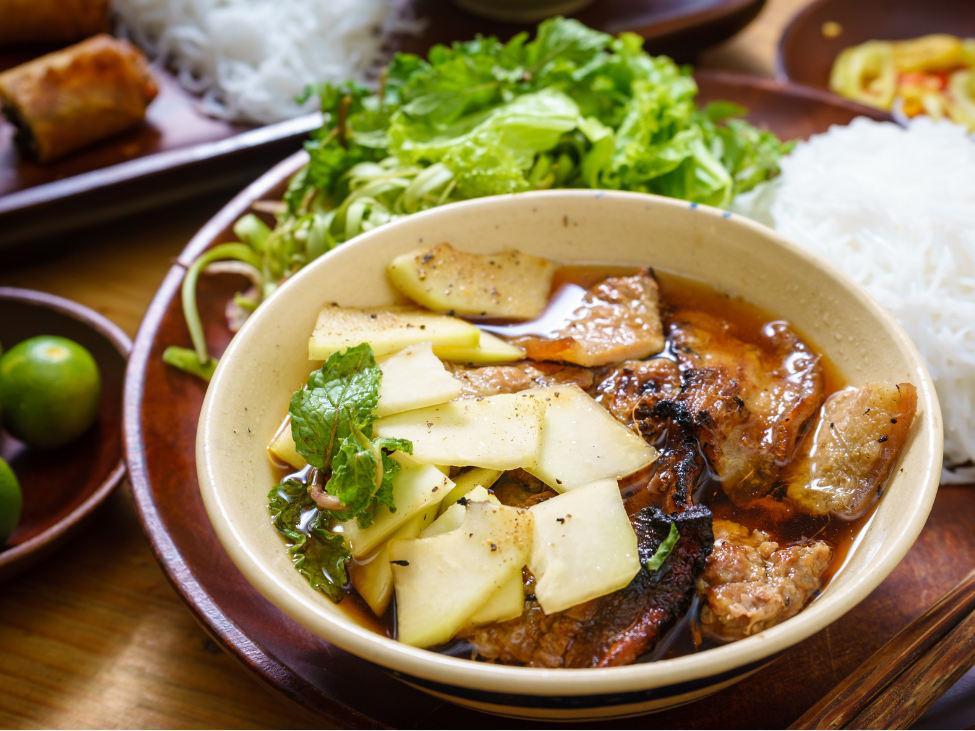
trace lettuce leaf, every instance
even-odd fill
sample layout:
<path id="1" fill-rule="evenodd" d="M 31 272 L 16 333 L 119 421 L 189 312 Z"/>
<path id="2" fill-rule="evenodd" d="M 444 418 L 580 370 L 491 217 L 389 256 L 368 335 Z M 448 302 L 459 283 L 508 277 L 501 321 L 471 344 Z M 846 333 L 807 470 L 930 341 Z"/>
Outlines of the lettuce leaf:
<path id="1" fill-rule="evenodd" d="M 448 125 L 416 118 L 402 112 L 393 114 L 388 131 L 390 150 L 403 162 L 426 165 L 441 162 L 457 176 L 456 193 L 462 197 L 477 197 L 530 190 L 532 186 L 527 178 L 539 154 L 556 146 L 565 134 L 577 128 L 581 121 L 579 107 L 560 90 L 550 88 L 517 97 L 510 102 L 467 116 Z"/>

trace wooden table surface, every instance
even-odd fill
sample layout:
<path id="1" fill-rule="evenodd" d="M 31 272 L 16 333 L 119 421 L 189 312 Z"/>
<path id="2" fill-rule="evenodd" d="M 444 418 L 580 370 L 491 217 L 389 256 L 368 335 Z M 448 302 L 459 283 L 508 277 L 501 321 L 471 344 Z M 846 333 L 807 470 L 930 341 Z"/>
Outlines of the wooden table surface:
<path id="1" fill-rule="evenodd" d="M 155 561 L 140 528 L 128 489 L 119 489 L 84 534 L 31 573 L 0 587 L 0 728 L 133 728 L 314 727 L 317 721 L 259 684 L 210 640 L 178 598 Z M 0 285 L 37 289 L 70 298 L 103 313 L 134 337 L 148 304 L 171 263 L 190 238 L 231 196 L 232 190 L 69 235 L 65 253 L 47 254 L 39 243 L 34 263 L 0 263 Z M 775 48 L 782 27 L 809 0 L 770 0 L 758 19 L 739 35 L 702 56 L 701 65 L 772 77 Z"/>

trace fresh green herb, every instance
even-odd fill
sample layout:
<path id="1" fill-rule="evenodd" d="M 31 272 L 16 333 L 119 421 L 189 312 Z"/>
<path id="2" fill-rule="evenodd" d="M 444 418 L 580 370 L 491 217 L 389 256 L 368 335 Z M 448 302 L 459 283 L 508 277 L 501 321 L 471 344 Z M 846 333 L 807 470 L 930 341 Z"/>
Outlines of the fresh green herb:
<path id="1" fill-rule="evenodd" d="M 689 71 L 665 57 L 651 57 L 642 50 L 642 39 L 632 33 L 613 38 L 572 20 L 555 19 L 542 23 L 533 42 L 522 33 L 505 45 L 490 37 L 432 49 L 427 60 L 401 54 L 389 68 L 381 95 L 365 93 L 359 85 L 321 86 L 318 90 L 327 122 L 306 146 L 311 157 L 307 174 L 295 180 L 287 198 L 292 219 L 328 219 L 328 239 L 337 243 L 402 214 L 454 200 L 553 187 L 592 187 L 656 193 L 719 206 L 778 172 L 777 161 L 786 148 L 773 136 L 732 117 L 745 111 L 724 102 L 700 111 L 692 101 L 698 90 Z M 434 165 L 436 172 L 418 183 L 416 177 Z"/>
<path id="2" fill-rule="evenodd" d="M 164 352 L 162 358 L 164 362 L 186 372 L 193 374 L 205 381 L 209 381 L 212 377 L 217 364 L 217 360 L 208 356 L 205 362 L 201 363 L 195 350 L 173 346 L 168 346 Z"/>
<path id="3" fill-rule="evenodd" d="M 290 543 L 288 553 L 298 571 L 307 578 L 312 587 L 321 590 L 337 603 L 344 597 L 344 587 L 348 582 L 346 567 L 350 554 L 344 545 L 342 536 L 328 530 L 333 517 L 330 512 L 319 509 L 310 496 L 305 485 L 295 480 L 289 480 L 271 489 L 269 496 L 269 508 L 274 526 Z"/>
<path id="4" fill-rule="evenodd" d="M 308 388 L 296 392 L 291 398 L 291 431 L 298 453 L 311 465 L 321 470 L 331 469 L 332 473 L 325 485 L 325 492 L 338 498 L 346 508 L 342 513 L 342 520 L 356 519 L 362 528 L 368 527 L 377 506 L 383 504 L 393 511 L 392 481 L 401 467 L 388 453 L 397 450 L 412 455 L 413 445 L 405 439 L 372 439 L 372 427 L 379 398 L 380 371 L 367 342 L 340 353 L 333 353 L 321 368 L 308 377 Z"/>
<path id="5" fill-rule="evenodd" d="M 379 399 L 379 368 L 368 344 L 364 343 L 341 353 L 333 353 L 321 368 L 308 378 L 308 388 L 297 392 L 291 398 L 291 431 L 297 451 L 309 464 L 321 469 L 331 469 L 332 474 L 325 486 L 325 492 L 338 498 L 347 509 L 348 519 L 354 517 L 362 528 L 368 528 L 377 505 L 382 504 L 395 511 L 392 499 L 392 480 L 401 467 L 388 453 L 398 450 L 412 455 L 413 445 L 406 439 L 372 438 L 372 425 L 376 418 L 375 409 Z"/>
<path id="6" fill-rule="evenodd" d="M 339 499 L 346 510 L 342 512 L 342 519 L 356 518 L 360 527 L 367 528 L 379 503 L 395 510 L 392 500 L 392 480 L 401 467 L 388 453 L 397 450 L 412 454 L 412 443 L 403 439 L 372 438 L 372 425 L 376 418 L 380 372 L 369 344 L 361 344 L 344 352 L 331 355 L 321 369 L 310 374 L 307 389 L 297 391 L 292 397 L 290 409 L 292 432 L 298 453 L 319 470 L 331 469 L 331 475 L 324 488 L 325 492 Z"/>
<path id="7" fill-rule="evenodd" d="M 218 245 L 209 250 L 196 259 L 187 269 L 182 285 L 181 295 L 184 314 L 193 346 L 192 350 L 175 346 L 168 347 L 163 358 L 166 363 L 178 367 L 209 382 L 216 367 L 217 361 L 209 355 L 196 300 L 196 286 L 200 274 L 209 265 L 217 261 L 235 260 L 257 271 L 261 265 L 261 256 L 251 243 L 229 243 Z"/>
<path id="8" fill-rule="evenodd" d="M 412 452 L 412 444 L 408 440 L 381 438 L 371 441 L 359 429 L 354 429 L 352 436 L 344 441 L 332 464 L 332 475 L 325 487 L 326 491 L 337 496 L 355 516 L 360 528 L 367 528 L 372 523 L 374 507 L 384 503 L 393 513 L 395 509 L 392 499 L 392 480 L 400 469 L 400 464 L 388 455 L 393 451 Z"/>
<path id="9" fill-rule="evenodd" d="M 389 455 L 394 450 L 412 454 L 412 443 L 406 439 L 371 438 L 381 374 L 368 343 L 331 355 L 321 369 L 311 373 L 306 388 L 294 393 L 290 408 L 292 431 L 298 453 L 312 466 L 331 473 L 323 492 L 338 499 L 343 510 L 320 509 L 308 493 L 308 487 L 292 479 L 271 490 L 269 508 L 275 526 L 292 544 L 288 551 L 298 570 L 307 577 L 312 586 L 324 590 L 335 602 L 340 600 L 347 580 L 345 568 L 349 555 L 341 536 L 329 530 L 333 523 L 356 519 L 361 529 L 371 525 L 376 508 L 382 504 L 395 511 L 392 495 L 392 480 L 400 469 L 400 464 Z"/>
<path id="10" fill-rule="evenodd" d="M 648 571 L 652 572 L 658 570 L 672 552 L 679 539 L 679 533 L 675 524 L 671 524 L 669 534 L 659 546 L 652 557 L 645 564 Z"/>
<path id="11" fill-rule="evenodd" d="M 352 434 L 353 427 L 371 433 L 371 425 L 375 420 L 380 374 L 369 345 L 363 344 L 331 355 L 320 370 L 314 371 L 309 377 L 306 389 L 295 392 L 291 400 L 290 411 L 293 435 L 298 453 L 310 464 L 319 469 L 327 469 L 343 444 Z"/>
<path id="12" fill-rule="evenodd" d="M 255 259 L 264 298 L 285 278 L 316 257 L 355 236 L 403 216 L 448 203 L 483 196 L 556 188 L 598 188 L 653 193 L 726 208 L 736 195 L 777 174 L 779 159 L 791 146 L 737 118 L 746 111 L 725 101 L 699 109 L 693 100 L 698 90 L 688 68 L 644 52 L 641 37 L 627 32 L 615 38 L 568 19 L 558 18 L 542 22 L 533 41 L 522 33 L 506 43 L 488 37 L 431 48 L 427 60 L 411 54 L 396 54 L 382 75 L 377 93 L 351 81 L 343 85 L 321 84 L 308 92 L 319 95 L 325 123 L 305 145 L 311 162 L 291 179 L 273 232 L 252 215 L 241 220 L 234 230 Z M 195 307 L 185 293 L 196 285 L 189 272 L 184 287 L 184 308 L 201 364 L 206 355 Z"/>

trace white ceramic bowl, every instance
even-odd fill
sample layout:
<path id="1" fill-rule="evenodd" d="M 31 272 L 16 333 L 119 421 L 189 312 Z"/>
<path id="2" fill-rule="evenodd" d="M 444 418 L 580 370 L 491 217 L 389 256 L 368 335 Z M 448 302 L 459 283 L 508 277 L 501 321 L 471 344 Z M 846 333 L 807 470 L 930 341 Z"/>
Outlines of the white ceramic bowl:
<path id="1" fill-rule="evenodd" d="M 896 566 L 919 534 L 935 497 L 942 460 L 942 420 L 934 387 L 916 349 L 889 314 L 846 275 L 767 228 L 722 211 L 655 196 L 582 190 L 545 192 L 481 199 L 434 209 L 376 229 L 327 254 L 304 269 L 253 315 L 227 349 L 210 385 L 200 421 L 197 446 L 199 480 L 206 507 L 219 538 L 241 571 L 268 599 L 295 620 L 337 646 L 380 665 L 405 682 L 461 704 L 510 716 L 585 719 L 632 715 L 685 703 L 733 684 L 840 617 L 868 595 Z M 678 659 L 604 669 L 533 669 L 472 662 L 406 646 L 361 627 L 307 583 L 291 565 L 282 540 L 270 523 L 265 497 L 275 480 L 264 449 L 286 412 L 291 393 L 302 385 L 313 366 L 307 359 L 307 341 L 321 306 L 329 301 L 351 306 L 379 305 L 395 301 L 383 269 L 396 254 L 446 241 L 463 250 L 488 253 L 511 247 L 565 262 L 646 265 L 700 279 L 792 322 L 856 386 L 871 380 L 909 381 L 918 389 L 918 415 L 904 453 L 878 507 L 844 564 L 820 597 L 796 617 L 742 641 Z"/>

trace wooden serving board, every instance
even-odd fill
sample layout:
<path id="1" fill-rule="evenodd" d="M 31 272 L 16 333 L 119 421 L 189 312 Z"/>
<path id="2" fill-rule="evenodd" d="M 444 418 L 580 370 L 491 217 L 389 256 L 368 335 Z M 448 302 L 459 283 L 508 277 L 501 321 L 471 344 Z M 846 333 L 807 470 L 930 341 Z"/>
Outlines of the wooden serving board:
<path id="1" fill-rule="evenodd" d="M 14 128 L 0 116 L 0 251 L 38 238 L 188 198 L 209 191 L 242 186 L 282 158 L 300 148 L 309 131 L 320 124 L 320 115 L 309 115 L 278 124 L 258 128 L 231 124 L 205 116 L 196 108 L 196 99 L 183 90 L 168 72 L 156 72 L 160 92 L 147 110 L 147 122 L 129 131 L 45 165 L 39 164 L 16 148 L 13 142 Z M 0 72 L 50 49 L 42 49 L 36 54 L 24 51 L 0 53 Z"/>
<path id="2" fill-rule="evenodd" d="M 239 574 L 213 532 L 199 494 L 194 457 L 197 424 L 206 384 L 163 365 L 160 355 L 167 345 L 190 345 L 178 297 L 184 269 L 203 249 L 232 237 L 230 227 L 254 199 L 280 196 L 285 180 L 262 180 L 251 186 L 201 230 L 166 277 L 139 331 L 127 373 L 124 421 L 127 459 L 138 512 L 159 562 L 183 600 L 216 641 L 266 683 L 315 714 L 325 723 L 345 727 L 497 728 L 505 722 L 436 699 L 396 681 L 378 667 L 326 643 L 276 609 Z M 598 725 L 628 728 L 786 727 L 898 630 L 910 622 L 975 564 L 975 491 L 963 487 L 943 488 L 923 534 L 903 562 L 875 592 L 847 615 L 746 680 L 707 699 L 663 713 Z M 863 109 L 837 103 L 823 93 L 726 74 L 698 75 L 703 100 L 722 98 L 748 105 L 753 120 L 787 136 L 804 136 L 850 120 Z M 224 305 L 243 282 L 229 275 L 203 277 L 199 291 L 201 313 L 212 352 L 222 352 L 232 337 L 225 326 Z M 519 719 L 517 727 L 534 726 Z"/>

